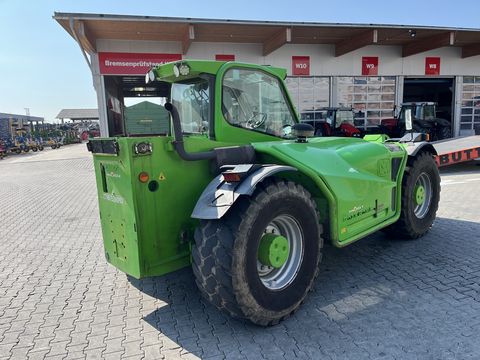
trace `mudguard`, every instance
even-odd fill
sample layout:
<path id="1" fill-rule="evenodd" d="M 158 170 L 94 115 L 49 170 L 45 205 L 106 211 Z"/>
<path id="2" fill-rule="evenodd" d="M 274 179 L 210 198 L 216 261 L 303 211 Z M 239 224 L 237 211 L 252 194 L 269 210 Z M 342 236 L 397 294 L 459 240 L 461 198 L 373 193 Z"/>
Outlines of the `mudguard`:
<path id="1" fill-rule="evenodd" d="M 417 153 L 421 150 L 425 150 L 429 152 L 433 155 L 438 155 L 436 150 L 435 149 L 432 144 L 424 141 L 420 142 L 411 142 L 407 143 L 406 150 L 408 155 L 411 156 L 416 156 Z"/>
<path id="2" fill-rule="evenodd" d="M 434 120 L 439 126 L 446 127 L 450 127 L 451 125 L 449 121 L 445 119 L 439 118 L 435 118 Z"/>
<path id="3" fill-rule="evenodd" d="M 225 182 L 222 173 L 213 179 L 205 189 L 197 202 L 193 211 L 191 217 L 197 219 L 221 219 L 240 196 L 245 195 L 249 196 L 253 194 L 257 184 L 266 178 L 280 172 L 291 171 L 298 171 L 294 167 L 279 165 L 260 165 L 262 166 L 250 174 L 238 183 L 229 183 Z"/>

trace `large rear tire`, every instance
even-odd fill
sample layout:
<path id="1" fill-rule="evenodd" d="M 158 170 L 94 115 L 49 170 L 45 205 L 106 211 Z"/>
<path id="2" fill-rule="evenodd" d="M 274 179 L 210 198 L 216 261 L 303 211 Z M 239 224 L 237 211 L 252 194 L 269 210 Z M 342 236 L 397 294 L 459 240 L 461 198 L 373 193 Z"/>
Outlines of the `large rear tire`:
<path id="1" fill-rule="evenodd" d="M 444 126 L 440 128 L 438 132 L 439 136 L 439 140 L 447 139 L 452 137 L 452 132 L 450 127 L 448 126 Z"/>
<path id="2" fill-rule="evenodd" d="M 195 233 L 195 244 L 192 249 L 193 267 L 197 285 L 206 299 L 216 307 L 234 317 L 245 319 L 262 326 L 268 326 L 276 324 L 290 315 L 299 307 L 313 285 L 315 278 L 318 274 L 323 245 L 322 232 L 316 205 L 308 192 L 301 186 L 287 181 L 277 180 L 258 185 L 252 197 L 242 197 L 221 220 L 202 221 Z M 281 239 L 288 250 L 283 260 L 278 263 L 265 263 L 265 239 Z"/>
<path id="3" fill-rule="evenodd" d="M 385 229 L 387 234 L 398 238 L 415 239 L 425 235 L 430 229 L 436 217 L 440 196 L 440 178 L 438 169 L 432 155 L 428 152 L 423 152 L 408 161 L 406 172 L 402 180 L 401 213 L 400 217 L 397 222 Z"/>

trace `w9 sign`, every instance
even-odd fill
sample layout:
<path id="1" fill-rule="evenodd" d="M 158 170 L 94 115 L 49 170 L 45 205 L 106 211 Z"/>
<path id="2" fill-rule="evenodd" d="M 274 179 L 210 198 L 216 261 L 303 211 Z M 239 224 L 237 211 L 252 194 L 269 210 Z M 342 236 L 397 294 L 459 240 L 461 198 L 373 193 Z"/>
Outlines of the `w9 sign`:
<path id="1" fill-rule="evenodd" d="M 367 76 L 374 76 L 378 75 L 378 65 L 379 61 L 378 57 L 362 57 L 362 75 Z"/>
<path id="2" fill-rule="evenodd" d="M 292 56 L 292 75 L 310 75 L 310 57 L 308 56 Z"/>

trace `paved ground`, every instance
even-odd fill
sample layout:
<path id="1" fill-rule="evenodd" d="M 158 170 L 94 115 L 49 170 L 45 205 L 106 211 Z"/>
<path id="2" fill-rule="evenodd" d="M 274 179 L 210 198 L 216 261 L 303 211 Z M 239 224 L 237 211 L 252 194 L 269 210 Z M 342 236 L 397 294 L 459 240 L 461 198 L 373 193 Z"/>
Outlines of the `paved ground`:
<path id="1" fill-rule="evenodd" d="M 264 329 L 232 320 L 201 301 L 189 269 L 165 277 L 132 282 L 104 261 L 91 161 L 82 144 L 37 154 L 17 156 L 0 162 L 0 358 L 29 359 L 53 358 L 170 359 L 180 358 L 229 359 L 242 358 L 366 359 L 480 359 L 480 166 L 460 166 L 443 174 L 442 200 L 438 219 L 431 233 L 419 241 L 392 241 L 378 234 L 341 250 L 328 247 L 315 290 L 295 316 L 275 327 Z"/>

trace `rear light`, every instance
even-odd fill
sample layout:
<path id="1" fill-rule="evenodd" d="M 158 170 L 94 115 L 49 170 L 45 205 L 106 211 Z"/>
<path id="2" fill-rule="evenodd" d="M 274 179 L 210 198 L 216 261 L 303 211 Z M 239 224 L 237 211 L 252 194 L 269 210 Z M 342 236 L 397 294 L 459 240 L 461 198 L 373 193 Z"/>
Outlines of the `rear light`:
<path id="1" fill-rule="evenodd" d="M 240 174 L 231 172 L 225 172 L 223 173 L 224 181 L 231 183 L 234 182 L 239 182 L 241 181 L 241 177 Z"/>
<path id="2" fill-rule="evenodd" d="M 249 164 L 241 164 L 233 167 L 229 166 L 225 166 L 222 173 L 224 181 L 228 183 L 236 183 L 240 182 L 252 172 L 259 168 L 262 165 L 256 164 L 257 165 Z"/>
<path id="3" fill-rule="evenodd" d="M 140 182 L 145 183 L 149 181 L 149 174 L 146 172 L 141 172 L 138 177 L 138 178 Z"/>

